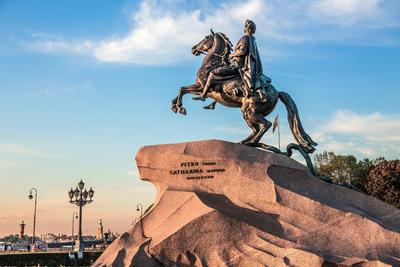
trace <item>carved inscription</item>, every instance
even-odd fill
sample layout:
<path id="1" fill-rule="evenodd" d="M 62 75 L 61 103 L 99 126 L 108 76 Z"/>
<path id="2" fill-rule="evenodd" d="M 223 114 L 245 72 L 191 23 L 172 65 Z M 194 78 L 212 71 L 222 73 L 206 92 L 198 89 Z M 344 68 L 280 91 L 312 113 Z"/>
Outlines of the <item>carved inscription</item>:
<path id="1" fill-rule="evenodd" d="M 225 169 L 220 166 L 219 167 L 217 162 L 181 162 L 180 164 L 180 168 L 170 170 L 170 174 L 173 175 L 181 175 L 185 176 L 187 180 L 192 180 L 213 179 L 219 173 L 225 172 Z"/>

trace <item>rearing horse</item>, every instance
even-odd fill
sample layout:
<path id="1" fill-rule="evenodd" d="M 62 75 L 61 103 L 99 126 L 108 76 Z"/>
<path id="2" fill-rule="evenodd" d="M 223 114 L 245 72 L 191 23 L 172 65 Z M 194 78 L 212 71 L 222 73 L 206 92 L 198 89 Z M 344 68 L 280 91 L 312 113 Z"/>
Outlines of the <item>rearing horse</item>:
<path id="1" fill-rule="evenodd" d="M 215 84 L 206 97 L 216 100 L 204 108 L 209 109 L 213 109 L 216 102 L 224 106 L 231 107 L 240 108 L 246 122 L 253 132 L 239 143 L 251 146 L 258 147 L 278 153 L 286 155 L 290 157 L 293 149 L 298 150 L 304 157 L 310 170 L 314 173 L 313 165 L 308 154 L 314 152 L 317 144 L 311 138 L 303 129 L 296 105 L 288 93 L 282 92 L 278 92 L 268 80 L 264 82 L 259 94 L 255 94 L 249 97 L 244 96 L 241 87 L 244 86 L 241 77 L 232 77 L 231 81 L 220 84 Z M 208 35 L 196 45 L 192 47 L 192 54 L 198 56 L 201 54 L 206 54 L 197 73 L 195 84 L 181 87 L 178 95 L 172 102 L 172 110 L 176 113 L 180 113 L 186 116 L 186 110 L 182 104 L 182 99 L 184 95 L 190 93 L 196 95 L 200 95 L 210 72 L 218 67 L 229 64 L 229 54 L 231 53 L 232 45 L 226 35 L 222 33 L 214 33 L 211 29 L 211 34 Z M 287 152 L 282 152 L 277 148 L 266 144 L 260 143 L 260 140 L 272 125 L 271 122 L 265 119 L 275 108 L 278 100 L 282 101 L 286 107 L 288 114 L 288 120 L 292 133 L 298 144 L 291 143 L 287 147 Z"/>

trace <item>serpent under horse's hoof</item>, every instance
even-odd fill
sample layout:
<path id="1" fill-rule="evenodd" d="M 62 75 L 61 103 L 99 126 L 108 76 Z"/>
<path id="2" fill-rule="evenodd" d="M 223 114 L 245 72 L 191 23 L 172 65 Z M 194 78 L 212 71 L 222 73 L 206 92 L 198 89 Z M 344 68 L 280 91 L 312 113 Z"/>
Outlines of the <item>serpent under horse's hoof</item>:
<path id="1" fill-rule="evenodd" d="M 252 147 L 256 147 L 257 145 L 257 143 L 252 140 L 248 140 L 246 141 L 241 141 L 240 143 L 247 146 Z"/>

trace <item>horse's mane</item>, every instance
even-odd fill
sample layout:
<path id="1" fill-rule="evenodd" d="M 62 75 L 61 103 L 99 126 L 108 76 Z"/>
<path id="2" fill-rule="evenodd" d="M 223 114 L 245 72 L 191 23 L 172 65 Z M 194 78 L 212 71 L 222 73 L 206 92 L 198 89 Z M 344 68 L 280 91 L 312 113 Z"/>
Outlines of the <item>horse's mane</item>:
<path id="1" fill-rule="evenodd" d="M 225 36 L 227 35 L 221 32 L 216 33 L 221 36 L 221 37 L 225 42 L 228 46 L 229 52 L 231 52 L 233 46 L 230 40 L 227 36 Z"/>

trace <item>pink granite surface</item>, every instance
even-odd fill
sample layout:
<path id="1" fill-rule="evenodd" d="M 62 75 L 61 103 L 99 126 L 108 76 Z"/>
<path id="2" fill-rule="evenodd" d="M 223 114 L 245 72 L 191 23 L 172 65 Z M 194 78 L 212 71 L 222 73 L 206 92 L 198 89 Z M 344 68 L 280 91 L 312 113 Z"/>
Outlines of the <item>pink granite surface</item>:
<path id="1" fill-rule="evenodd" d="M 304 165 L 286 157 L 241 145 L 217 140 L 210 140 L 177 144 L 146 146 L 140 149 L 136 157 L 137 166 L 142 180 L 151 182 L 158 190 L 154 206 L 138 223 L 112 243 L 93 266 L 290 266 L 400 266 L 400 210 L 376 199 L 349 189 L 326 183 L 311 175 Z"/>

